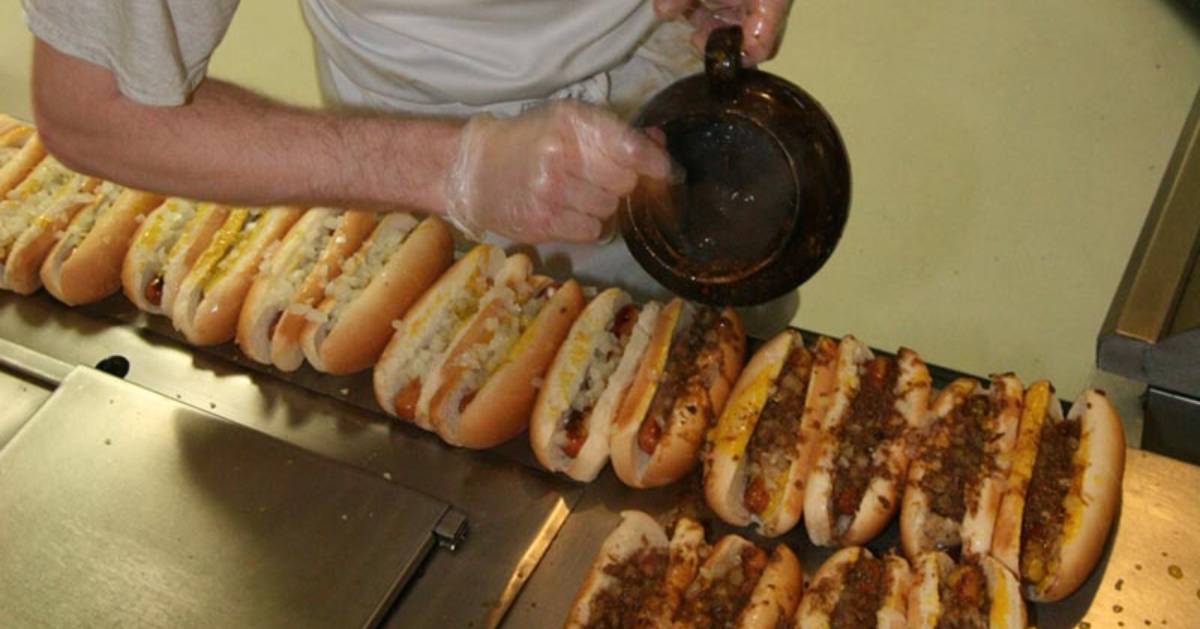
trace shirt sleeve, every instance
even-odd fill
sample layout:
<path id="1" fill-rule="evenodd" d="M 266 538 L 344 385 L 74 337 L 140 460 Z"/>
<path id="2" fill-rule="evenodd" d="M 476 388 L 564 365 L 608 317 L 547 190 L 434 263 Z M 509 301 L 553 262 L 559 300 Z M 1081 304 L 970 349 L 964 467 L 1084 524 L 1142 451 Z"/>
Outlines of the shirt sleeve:
<path id="1" fill-rule="evenodd" d="M 120 93 L 131 99 L 147 105 L 171 106 L 183 104 L 204 76 L 212 52 L 224 36 L 240 0 L 22 0 L 27 26 L 37 38 L 64 53 L 100 65 L 113 72 Z"/>

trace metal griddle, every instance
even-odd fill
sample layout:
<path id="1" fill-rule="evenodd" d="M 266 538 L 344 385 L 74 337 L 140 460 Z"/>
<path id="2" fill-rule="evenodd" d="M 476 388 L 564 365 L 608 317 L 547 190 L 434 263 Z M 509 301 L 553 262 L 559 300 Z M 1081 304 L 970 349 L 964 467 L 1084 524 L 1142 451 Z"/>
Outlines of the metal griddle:
<path id="1" fill-rule="evenodd" d="M 373 627 L 435 544 L 434 528 L 451 507 L 444 502 L 355 469 L 336 464 L 269 437 L 94 370 L 82 366 L 73 371 L 0 453 L 0 608 L 0 627 L 142 626 L 161 627 Z"/>
<path id="2" fill-rule="evenodd" d="M 620 484 L 610 471 L 584 486 L 538 470 L 521 437 L 493 451 L 473 452 L 451 448 L 425 432 L 387 420 L 375 407 L 368 373 L 350 377 L 323 376 L 306 369 L 286 375 L 246 363 L 231 347 L 196 351 L 173 338 L 164 319 L 143 317 L 118 298 L 83 309 L 69 309 L 42 295 L 24 298 L 0 293 L 0 374 L 15 364 L 29 378 L 53 380 L 76 365 L 94 365 L 113 354 L 126 357 L 131 365 L 126 380 L 169 400 L 210 413 L 302 448 L 334 467 L 361 469 L 457 506 L 471 519 L 471 535 L 456 552 L 433 551 L 381 622 L 383 627 L 559 627 L 595 552 L 626 509 L 641 509 L 656 515 L 703 514 L 703 499 L 695 476 L 668 488 L 635 491 Z M 1129 450 L 1122 516 L 1102 562 L 1081 590 L 1058 605 L 1030 605 L 1031 619 L 1042 629 L 1121 626 L 1191 626 L 1200 614 L 1200 551 L 1191 538 L 1200 510 L 1193 487 L 1200 486 L 1200 468 L 1136 450 Z M 780 538 L 796 551 L 809 575 L 830 552 L 811 546 L 800 528 Z M 22 391 L 27 409 L 38 405 L 50 390 L 0 378 L 0 394 Z M 936 385 L 963 374 L 930 366 Z M 337 561 L 336 576 L 354 575 L 352 558 Z M 870 545 L 879 549 L 895 542 L 894 528 Z M 58 592 L 60 600 L 72 600 L 81 594 L 70 588 Z M 9 543 L 6 526 L 0 521 L 0 548 Z M 143 397 L 127 398 L 124 408 L 138 407 Z M 713 534 L 732 530 L 709 520 Z M 0 576 L 13 568 L 0 557 Z M 315 472 L 306 475 L 307 482 L 316 483 Z M 0 471 L 0 487 L 9 482 Z"/>

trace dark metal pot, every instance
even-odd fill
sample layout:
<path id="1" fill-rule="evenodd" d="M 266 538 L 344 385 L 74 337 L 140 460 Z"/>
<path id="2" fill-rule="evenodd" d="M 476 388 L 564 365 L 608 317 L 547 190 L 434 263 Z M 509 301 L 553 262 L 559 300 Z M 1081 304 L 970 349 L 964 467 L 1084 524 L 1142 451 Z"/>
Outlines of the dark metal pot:
<path id="1" fill-rule="evenodd" d="M 687 175 L 669 183 L 644 179 L 619 211 L 621 231 L 633 256 L 655 279 L 674 292 L 689 299 L 713 304 L 748 305 L 763 303 L 794 290 L 821 268 L 837 244 L 847 217 L 850 198 L 849 163 L 844 145 L 829 115 L 807 92 L 782 78 L 740 65 L 741 28 L 733 27 L 713 31 L 706 45 L 706 73 L 681 79 L 655 96 L 636 116 L 635 126 L 662 129 L 671 156 Z"/>

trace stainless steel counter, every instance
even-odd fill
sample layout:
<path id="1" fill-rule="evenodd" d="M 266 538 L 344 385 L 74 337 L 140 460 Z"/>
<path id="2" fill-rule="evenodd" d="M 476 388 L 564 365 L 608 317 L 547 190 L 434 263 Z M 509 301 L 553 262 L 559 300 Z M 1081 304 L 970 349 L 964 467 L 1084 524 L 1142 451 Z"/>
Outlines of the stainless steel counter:
<path id="1" fill-rule="evenodd" d="M 436 550 L 383 624 L 388 627 L 558 626 L 598 544 L 618 522 L 620 510 L 636 508 L 660 515 L 673 511 L 704 515 L 695 479 L 656 491 L 634 491 L 620 485 L 608 471 L 590 486 L 574 484 L 536 469 L 522 439 L 490 452 L 471 452 L 450 448 L 421 431 L 394 424 L 375 411 L 368 375 L 344 378 L 324 376 L 305 370 L 287 377 L 247 363 L 230 348 L 195 351 L 174 340 L 164 320 L 144 317 L 117 298 L 87 309 L 67 309 L 42 296 L 23 298 L 0 294 L 0 338 L 69 365 L 94 365 L 108 356 L 123 355 L 131 363 L 127 381 L 288 442 L 330 460 L 369 471 L 442 500 L 464 511 L 470 521 L 470 534 L 457 551 Z M 1081 591 L 1062 603 L 1031 608 L 1039 627 L 1106 626 L 1187 626 L 1200 616 L 1200 548 L 1191 543 L 1191 523 L 1200 521 L 1200 468 L 1131 449 L 1126 477 L 1123 516 L 1103 563 Z M 810 574 L 828 553 L 809 546 L 802 533 L 796 532 L 783 538 L 798 552 Z M 23 404 L 32 409 L 49 390 L 41 386 Z M 871 545 L 880 549 L 896 542 L 894 529 Z M 7 384 L 18 376 L 0 372 L 0 388 Z"/>

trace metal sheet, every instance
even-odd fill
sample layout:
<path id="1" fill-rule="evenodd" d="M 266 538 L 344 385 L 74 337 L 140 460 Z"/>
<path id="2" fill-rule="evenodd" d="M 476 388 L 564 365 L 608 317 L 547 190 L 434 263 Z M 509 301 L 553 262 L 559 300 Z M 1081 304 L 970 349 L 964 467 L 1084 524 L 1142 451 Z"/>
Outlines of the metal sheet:
<path id="1" fill-rule="evenodd" d="M 1117 334 L 1151 343 L 1161 340 L 1171 324 L 1176 306 L 1200 247 L 1200 212 L 1195 211 L 1200 204 L 1200 92 L 1198 92 L 1151 207 L 1102 329 L 1102 335 Z"/>
<path id="2" fill-rule="evenodd" d="M 1114 297 L 1097 341 L 1097 365 L 1103 369 L 1143 381 L 1153 386 L 1200 398 L 1200 363 L 1195 359 L 1200 346 L 1200 210 L 1200 109 L 1200 93 L 1197 93 L 1193 106 Z"/>
<path id="3" fill-rule="evenodd" d="M 28 378 L 18 373 L 11 373 L 4 369 L 0 369 L 0 448 L 1 450 L 50 395 L 51 391 L 45 384 Z"/>
<path id="4" fill-rule="evenodd" d="M 142 626 L 155 627 L 363 627 L 374 625 L 433 545 L 433 528 L 447 508 L 445 503 L 335 463 L 98 372 L 84 368 L 74 370 L 0 456 L 0 627 Z"/>
<path id="5" fill-rule="evenodd" d="M 442 499 L 465 512 L 471 523 L 468 538 L 455 552 L 436 552 L 405 591 L 384 626 L 479 627 L 502 614 L 530 572 L 524 566 L 540 558 L 545 539 L 556 536 L 562 508 L 573 509 L 581 492 L 579 486 L 531 468 L 531 456 L 520 438 L 494 451 L 480 453 L 448 448 L 439 439 L 414 428 L 389 421 L 375 408 L 369 374 L 336 378 L 306 369 L 285 375 L 248 364 L 230 347 L 197 351 L 171 339 L 166 319 L 140 316 L 118 297 L 85 310 L 66 308 L 44 295 L 21 297 L 0 292 L 0 336 L 68 364 L 94 365 L 110 355 L 122 355 L 130 361 L 128 380 L 176 400 L 245 425 L 332 460 L 371 471 L 388 480 Z"/>
<path id="6" fill-rule="evenodd" d="M 1098 566 L 1079 591 L 1059 603 L 1030 605 L 1031 623 L 1041 629 L 1064 629 L 1074 627 L 1193 627 L 1200 616 L 1200 545 L 1195 543 L 1196 522 L 1200 522 L 1200 502 L 1196 498 L 1196 488 L 1200 486 L 1200 468 L 1140 450 L 1129 450 L 1123 490 L 1122 516 Z M 658 516 L 670 517 L 676 513 L 703 514 L 697 485 L 653 491 L 635 491 L 622 487 L 607 472 L 585 495 L 511 610 L 506 627 L 554 626 L 565 618 L 573 597 L 603 539 L 618 523 L 620 510 L 641 509 Z M 802 526 L 781 538 L 795 550 L 809 576 L 832 551 L 809 545 Z M 899 544 L 895 524 L 869 545 L 876 550 Z M 727 528 L 706 520 L 709 531 L 724 532 Z M 757 539 L 768 546 L 777 542 Z"/>
<path id="7" fill-rule="evenodd" d="M 1157 388 L 1150 388 L 1147 392 L 1145 400 L 1146 410 L 1143 438 L 1143 448 L 1194 464 L 1200 464 L 1200 400 Z"/>

